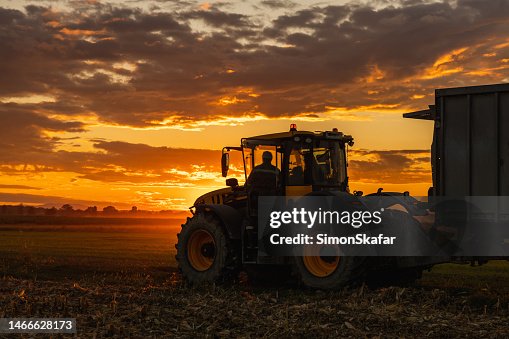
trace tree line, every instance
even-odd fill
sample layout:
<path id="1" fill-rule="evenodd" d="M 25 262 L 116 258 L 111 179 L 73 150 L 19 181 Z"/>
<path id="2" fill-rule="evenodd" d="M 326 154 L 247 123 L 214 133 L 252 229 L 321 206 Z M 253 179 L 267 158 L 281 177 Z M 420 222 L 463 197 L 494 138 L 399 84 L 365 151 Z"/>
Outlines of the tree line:
<path id="1" fill-rule="evenodd" d="M 20 204 L 18 205 L 4 205 L 0 206 L 0 215 L 22 215 L 45 216 L 125 216 L 138 216 L 149 215 L 151 216 L 165 214 L 171 214 L 175 211 L 153 211 L 139 210 L 135 205 L 129 210 L 119 210 L 114 206 L 110 205 L 100 209 L 96 206 L 90 206 L 84 209 L 76 209 L 70 204 L 64 204 L 59 208 L 53 207 L 49 208 L 27 205 Z"/>

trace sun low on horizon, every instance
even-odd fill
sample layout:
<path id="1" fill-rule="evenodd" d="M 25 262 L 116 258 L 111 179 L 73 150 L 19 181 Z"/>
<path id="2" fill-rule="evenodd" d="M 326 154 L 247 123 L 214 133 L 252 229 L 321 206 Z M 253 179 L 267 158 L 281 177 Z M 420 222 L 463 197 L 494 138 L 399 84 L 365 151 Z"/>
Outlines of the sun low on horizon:
<path id="1" fill-rule="evenodd" d="M 0 0 L 0 203 L 58 207 L 68 203 L 78 207 L 115 205 L 118 209 L 186 210 L 199 195 L 226 186 L 219 169 L 222 146 L 240 146 L 240 138 L 287 131 L 293 122 L 299 130 L 320 131 L 336 129 L 354 137 L 355 145 L 348 150 L 350 189 L 371 193 L 382 187 L 388 191 L 408 191 L 415 196 L 426 195 L 431 183 L 430 149 L 433 131 L 433 123 L 402 118 L 403 113 L 425 109 L 434 102 L 434 89 L 439 88 L 509 82 L 509 1 L 382 1 L 378 2 L 265 0 L 255 1 L 33 1 Z M 241 161 L 233 156 L 230 175 L 244 181 Z"/>

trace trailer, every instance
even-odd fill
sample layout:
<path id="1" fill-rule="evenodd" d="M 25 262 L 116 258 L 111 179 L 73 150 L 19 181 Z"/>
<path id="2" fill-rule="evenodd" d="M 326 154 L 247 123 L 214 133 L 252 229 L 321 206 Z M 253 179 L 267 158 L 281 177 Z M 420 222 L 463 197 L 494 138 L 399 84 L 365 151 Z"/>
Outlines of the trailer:
<path id="1" fill-rule="evenodd" d="M 431 196 L 509 196 L 509 84 L 490 85 L 439 89 L 435 90 L 435 103 L 425 110 L 403 114 L 403 117 L 408 118 L 429 120 L 434 122 L 434 129 L 433 142 L 431 148 L 431 157 L 433 185 L 429 192 Z"/>
<path id="2" fill-rule="evenodd" d="M 410 118 L 434 121 L 434 131 L 431 149 L 431 158 L 433 185 L 428 192 L 429 200 L 454 202 L 436 211 L 435 226 L 442 220 L 460 215 L 461 219 L 458 223 L 462 229 L 459 233 L 463 239 L 456 239 L 456 245 L 460 246 L 467 255 L 458 257 L 458 251 L 452 253 L 451 261 L 464 261 L 465 259 L 482 263 L 492 259 L 507 259 L 509 240 L 509 83 L 489 85 L 439 89 L 435 90 L 435 103 L 426 110 L 403 114 L 404 118 Z"/>

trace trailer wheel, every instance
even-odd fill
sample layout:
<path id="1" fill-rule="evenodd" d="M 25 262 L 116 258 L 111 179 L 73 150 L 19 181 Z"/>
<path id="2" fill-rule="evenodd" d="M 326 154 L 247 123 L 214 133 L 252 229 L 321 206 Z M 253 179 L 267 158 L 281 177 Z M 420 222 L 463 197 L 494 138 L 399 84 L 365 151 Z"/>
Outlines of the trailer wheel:
<path id="1" fill-rule="evenodd" d="M 294 268 L 299 279 L 302 284 L 308 287 L 322 289 L 337 289 L 361 280 L 364 277 L 366 269 L 366 257 L 342 256 L 330 256 L 310 255 L 304 250 L 304 256 L 295 257 L 294 264 Z"/>
<path id="2" fill-rule="evenodd" d="M 198 214 L 189 219 L 182 226 L 181 232 L 177 234 L 178 242 L 175 246 L 177 250 L 176 258 L 179 269 L 185 279 L 192 284 L 224 282 L 232 278 L 234 274 L 234 256 L 231 244 L 222 227 L 217 219 L 210 215 Z"/>

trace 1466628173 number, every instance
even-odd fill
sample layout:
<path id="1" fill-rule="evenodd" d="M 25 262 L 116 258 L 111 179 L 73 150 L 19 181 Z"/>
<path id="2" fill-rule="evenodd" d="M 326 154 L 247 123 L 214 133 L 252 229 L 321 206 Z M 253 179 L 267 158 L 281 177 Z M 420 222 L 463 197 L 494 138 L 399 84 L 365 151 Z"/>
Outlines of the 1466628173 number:
<path id="1" fill-rule="evenodd" d="M 0 320 L 0 333 L 76 333 L 76 319 L 68 318 L 54 318 L 50 319 L 36 318 L 5 318 Z"/>

